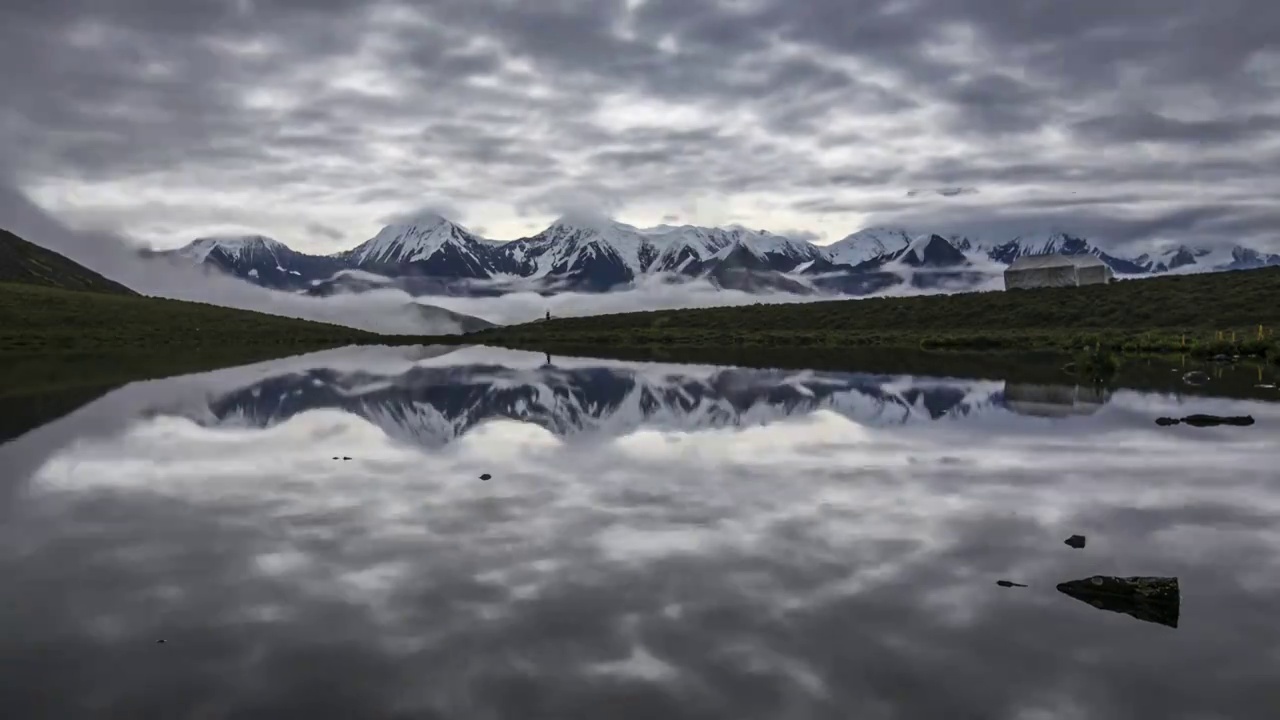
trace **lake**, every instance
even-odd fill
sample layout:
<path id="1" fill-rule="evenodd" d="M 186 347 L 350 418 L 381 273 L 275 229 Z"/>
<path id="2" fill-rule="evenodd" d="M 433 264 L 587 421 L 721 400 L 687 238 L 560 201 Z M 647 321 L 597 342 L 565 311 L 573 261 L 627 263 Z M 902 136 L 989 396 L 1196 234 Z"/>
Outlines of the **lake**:
<path id="1" fill-rule="evenodd" d="M 1211 378 L 1191 394 L 959 377 L 735 368 L 568 358 L 489 348 L 347 348 L 208 373 L 125 385 L 0 444 L 0 659 L 0 706 L 13 718 L 981 718 L 985 719 L 1272 718 L 1280 703 L 1280 392 L 1260 373 L 1252 391 L 1217 398 Z M 1177 577 L 1181 602 L 1152 614 L 1123 601 L 1070 596 L 1057 585 L 1098 575 Z M 1249 427 L 1158 426 L 1154 419 L 1196 413 L 1253 416 Z"/>

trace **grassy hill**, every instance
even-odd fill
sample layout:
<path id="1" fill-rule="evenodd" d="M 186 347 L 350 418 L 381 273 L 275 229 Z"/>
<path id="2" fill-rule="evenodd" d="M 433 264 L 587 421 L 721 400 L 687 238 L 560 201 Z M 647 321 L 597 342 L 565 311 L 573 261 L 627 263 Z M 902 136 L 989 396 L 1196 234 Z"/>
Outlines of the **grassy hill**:
<path id="1" fill-rule="evenodd" d="M 136 350 L 158 353 L 174 351 L 229 352 L 237 349 L 266 348 L 304 351 L 311 348 L 374 341 L 381 336 L 345 327 L 228 308 L 208 304 L 131 295 L 82 292 L 23 284 L 0 283 L 0 356 L 56 352 L 118 352 Z"/>
<path id="2" fill-rule="evenodd" d="M 1274 329 L 1280 329 L 1280 267 L 1257 270 L 1160 277 L 1093 286 L 782 304 L 629 313 L 558 319 L 467 334 L 466 340 L 518 347 L 687 348 L 884 346 L 941 349 L 1028 349 L 1069 350 L 1100 345 L 1128 351 L 1178 351 L 1185 343 L 1203 352 L 1231 350 L 1259 354 L 1274 346 Z M 1234 332 L 1236 341 L 1218 340 L 1218 331 Z M 1264 326 L 1264 339 L 1258 340 L 1258 325 Z"/>
<path id="3" fill-rule="evenodd" d="M 134 291 L 87 268 L 60 254 L 25 240 L 0 228 L 0 283 L 20 283 L 55 288 L 127 295 L 136 295 Z"/>

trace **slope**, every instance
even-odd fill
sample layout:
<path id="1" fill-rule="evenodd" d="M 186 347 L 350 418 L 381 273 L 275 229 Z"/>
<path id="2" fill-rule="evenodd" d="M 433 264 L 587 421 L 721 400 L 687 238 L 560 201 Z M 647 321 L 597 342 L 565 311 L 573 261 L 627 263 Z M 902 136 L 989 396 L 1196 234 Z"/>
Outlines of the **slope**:
<path id="1" fill-rule="evenodd" d="M 264 348 L 280 354 L 326 346 L 334 346 L 380 340 L 381 336 L 349 328 L 199 303 L 131 295 L 76 291 L 14 283 L 0 283 L 0 356 L 58 352 L 142 352 L 150 354 L 185 352 L 226 355 L 257 354 Z"/>
<path id="2" fill-rule="evenodd" d="M 936 346 L 1001 347 L 1065 346 L 1085 333 L 1110 333 L 1137 347 L 1149 331 L 1196 330 L 1195 337 L 1214 339 L 1217 330 L 1236 329 L 1245 337 L 1256 337 L 1258 325 L 1280 330 L 1280 267 L 1225 273 L 1167 276 L 1095 286 L 788 304 L 775 304 L 563 318 L 536 324 L 514 326 L 467 335 L 465 341 L 527 346 L 531 344 L 712 346 L 751 345 L 856 345 L 889 344 L 917 346 L 926 340 Z"/>
<path id="3" fill-rule="evenodd" d="M 137 295 L 134 291 L 91 270 L 60 254 L 25 240 L 10 232 L 0 229 L 0 283 L 19 283 L 53 288 L 125 295 Z"/>

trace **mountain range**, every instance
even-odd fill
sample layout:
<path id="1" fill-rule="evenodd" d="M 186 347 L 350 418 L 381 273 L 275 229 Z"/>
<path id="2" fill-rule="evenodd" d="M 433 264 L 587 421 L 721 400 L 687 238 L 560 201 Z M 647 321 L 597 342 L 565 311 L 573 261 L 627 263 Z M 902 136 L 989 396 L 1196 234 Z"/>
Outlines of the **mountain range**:
<path id="1" fill-rule="evenodd" d="M 260 236 L 204 237 L 173 251 L 144 251 L 147 256 L 165 256 L 200 263 L 261 286 L 322 296 L 392 286 L 416 295 L 498 295 L 524 289 L 547 294 L 561 291 L 600 292 L 627 287 L 651 277 L 674 283 L 703 279 L 720 288 L 756 292 L 821 293 L 863 295 L 905 282 L 921 288 L 973 286 L 1023 255 L 1040 254 L 1094 254 L 1121 276 L 1139 276 L 1171 272 L 1222 271 L 1280 265 L 1280 255 L 1237 246 L 1218 250 L 1180 246 L 1157 255 L 1145 254 L 1129 258 L 1111 254 L 1086 239 L 1065 233 L 1018 236 L 992 243 L 959 235 L 886 228 L 867 228 L 827 246 L 741 226 L 718 228 L 664 225 L 645 229 L 602 218 L 562 217 L 537 235 L 506 242 L 486 239 L 439 215 L 428 212 L 393 223 L 353 249 L 326 256 L 303 254 L 272 238 Z"/>

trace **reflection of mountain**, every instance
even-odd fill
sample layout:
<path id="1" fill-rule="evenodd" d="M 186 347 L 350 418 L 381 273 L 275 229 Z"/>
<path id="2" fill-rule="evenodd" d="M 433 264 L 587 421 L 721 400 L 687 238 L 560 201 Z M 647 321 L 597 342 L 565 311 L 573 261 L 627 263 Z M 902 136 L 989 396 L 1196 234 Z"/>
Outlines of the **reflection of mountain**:
<path id="1" fill-rule="evenodd" d="M 318 368 L 278 375 L 214 397 L 206 423 L 267 427 L 306 411 L 320 408 L 345 410 L 369 420 L 394 437 L 426 446 L 445 444 L 484 421 L 504 418 L 534 423 L 562 437 L 588 432 L 623 433 L 645 426 L 692 429 L 756 424 L 821 410 L 832 411 L 865 424 L 899 424 L 921 419 L 939 419 L 965 415 L 1003 403 L 998 385 L 991 382 L 923 380 L 906 383 L 894 376 L 708 368 L 700 374 L 656 374 L 639 368 L 616 366 L 562 368 L 551 365 L 517 368 L 496 364 L 416 366 L 396 376 Z"/>
<path id="2" fill-rule="evenodd" d="M 1090 415 L 1096 412 L 1111 399 L 1111 393 L 1108 389 L 1083 386 L 1032 384 L 1024 383 L 1006 383 L 1004 390 L 1005 405 L 1010 411 L 1023 415 L 1046 417 L 1064 417 L 1074 415 Z"/>

